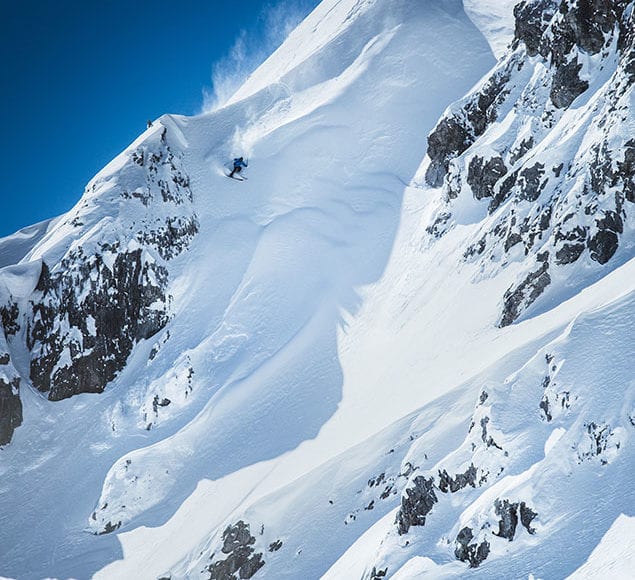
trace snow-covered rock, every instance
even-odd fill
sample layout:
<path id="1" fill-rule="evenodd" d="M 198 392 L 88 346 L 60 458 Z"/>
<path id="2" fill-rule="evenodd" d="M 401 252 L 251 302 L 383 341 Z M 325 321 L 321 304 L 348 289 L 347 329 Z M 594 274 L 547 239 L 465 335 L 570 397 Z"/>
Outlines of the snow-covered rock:
<path id="1" fill-rule="evenodd" d="M 438 237 L 456 224 L 479 222 L 483 223 L 465 250 L 465 260 L 480 262 L 484 277 L 494 275 L 509 263 L 524 262 L 515 282 L 503 293 L 499 325 L 508 326 L 531 308 L 540 312 L 540 304 L 551 304 L 568 297 L 602 275 L 605 263 L 614 268 L 630 256 L 633 243 L 635 172 L 635 142 L 632 137 L 635 66 L 635 23 L 632 2 L 561 2 L 546 0 L 527 0 L 513 8 L 516 17 L 515 36 L 509 52 L 471 94 L 451 106 L 429 137 L 429 162 L 424 173 L 427 184 L 443 187 L 444 200 L 428 230 Z"/>

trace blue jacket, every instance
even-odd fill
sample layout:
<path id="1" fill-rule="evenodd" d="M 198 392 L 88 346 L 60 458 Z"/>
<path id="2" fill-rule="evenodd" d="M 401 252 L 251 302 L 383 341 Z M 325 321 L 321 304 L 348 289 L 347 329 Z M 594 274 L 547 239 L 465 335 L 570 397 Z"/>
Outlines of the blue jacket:
<path id="1" fill-rule="evenodd" d="M 233 162 L 234 168 L 241 167 L 246 167 L 248 166 L 246 162 L 241 158 L 234 158 Z"/>

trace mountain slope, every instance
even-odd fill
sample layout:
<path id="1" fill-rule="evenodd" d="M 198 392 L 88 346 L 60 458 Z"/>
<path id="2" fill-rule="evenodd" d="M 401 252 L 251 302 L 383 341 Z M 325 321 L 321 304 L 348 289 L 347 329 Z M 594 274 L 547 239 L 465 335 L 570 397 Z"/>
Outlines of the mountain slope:
<path id="1" fill-rule="evenodd" d="M 0 341 L 0 428 L 5 443 L 0 454 L 2 574 L 16 577 L 401 578 L 479 575 L 504 578 L 527 575 L 563 576 L 604 562 L 601 550 L 634 503 L 627 476 L 632 469 L 633 390 L 632 386 L 633 238 L 631 133 L 632 129 L 633 3 L 523 1 L 517 8 L 514 39 L 493 24 L 503 5 L 435 1 L 325 0 L 223 107 L 193 118 L 165 115 L 91 181 L 76 208 L 58 220 L 0 242 L 15 263 L 0 269 L 0 303 L 5 341 Z M 246 182 L 225 179 L 226 161 L 238 153 L 249 157 Z M 573 517 L 583 502 L 584 527 Z"/>
<path id="2" fill-rule="evenodd" d="M 487 43 L 454 1 L 413 7 L 407 2 L 392 2 L 390 19 L 377 18 L 382 6 L 338 3 L 342 21 L 356 13 L 354 34 L 338 33 L 339 24 L 324 24 L 336 32 L 330 42 L 315 45 L 315 55 L 325 62 L 337 55 L 338 68 L 327 68 L 288 95 L 275 84 L 213 114 L 192 119 L 166 116 L 91 181 L 82 200 L 22 261 L 32 265 L 30 293 L 10 294 L 7 307 L 18 311 L 19 330 L 9 336 L 12 356 L 20 373 L 24 421 L 3 453 L 2 494 L 10 506 L 24 506 L 21 525 L 4 525 L 5 574 L 27 577 L 50 575 L 87 577 L 121 554 L 116 537 L 102 532 L 163 524 L 203 479 L 217 479 L 262 461 L 280 458 L 281 466 L 261 494 L 288 482 L 325 458 L 372 432 L 372 426 L 341 440 L 330 439 L 321 454 L 287 462 L 283 453 L 316 436 L 342 399 L 342 374 L 336 338 L 343 314 L 359 308 L 358 288 L 378 278 L 388 257 L 398 222 L 402 192 L 420 163 L 427 135 L 447 102 L 463 94 L 493 62 Z M 235 151 L 250 155 L 249 181 L 240 184 L 222 177 L 223 164 Z M 314 61 L 294 67 L 297 75 L 316 74 Z M 28 473 L 46 474 L 48 486 L 38 486 Z M 30 388 L 31 383 L 49 397 L 47 401 Z M 351 45 L 339 48 L 346 37 Z"/>

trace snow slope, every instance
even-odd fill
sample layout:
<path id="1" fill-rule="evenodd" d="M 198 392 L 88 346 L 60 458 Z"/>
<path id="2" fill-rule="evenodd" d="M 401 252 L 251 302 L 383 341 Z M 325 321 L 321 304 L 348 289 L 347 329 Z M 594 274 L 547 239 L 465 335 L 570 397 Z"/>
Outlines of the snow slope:
<path id="1" fill-rule="evenodd" d="M 482 89 L 481 80 L 510 39 L 510 3 L 462 3 L 458 0 L 324 0 L 221 109 L 195 118 L 165 115 L 92 180 L 75 208 L 21 244 L 19 234 L 0 243 L 11 250 L 7 267 L 0 270 L 1 350 L 9 350 L 5 373 L 22 405 L 22 422 L 0 454 L 0 574 L 18 578 L 66 577 L 87 578 L 375 578 L 462 577 L 489 546 L 472 573 L 486 577 L 563 576 L 613 562 L 622 551 L 608 551 L 613 523 L 631 516 L 633 395 L 632 370 L 634 267 L 630 229 L 625 229 L 618 259 L 586 276 L 584 263 L 571 265 L 583 283 L 504 328 L 497 327 L 503 295 L 528 268 L 521 255 L 507 261 L 466 260 L 466 250 L 491 224 L 486 209 L 464 195 L 453 202 L 422 179 L 431 163 L 427 140 L 451 102 Z M 250 159 L 245 182 L 226 179 L 226 161 L 239 153 Z M 454 214 L 440 237 L 429 230 L 447 204 Z M 585 501 L 600 483 L 606 491 L 597 503 Z M 574 515 L 582 504 L 587 527 L 581 532 Z M 489 135 L 474 146 L 477 153 L 489 147 Z M 526 68 L 512 82 L 527 81 Z"/>
<path id="2" fill-rule="evenodd" d="M 65 255 L 75 260 L 79 248 L 97 248 L 106 267 L 113 262 L 103 244 L 116 240 L 130 252 L 147 237 L 126 238 L 128 231 L 152 232 L 154 216 L 194 214 L 200 228 L 185 252 L 167 261 L 152 242 L 141 246 L 147 261 L 169 269 L 169 283 L 161 303 L 170 304 L 171 320 L 151 338 L 140 341 L 111 385 L 101 395 L 83 394 L 53 404 L 28 388 L 29 362 L 16 337 L 13 357 L 23 376 L 24 423 L 3 453 L 2 498 L 10 506 L 23 506 L 21 526 L 2 526 L 11 533 L 2 539 L 4 572 L 21 577 L 90 575 L 121 554 L 116 535 L 92 536 L 121 524 L 125 530 L 164 524 L 202 480 L 219 480 L 264 461 L 280 462 L 259 493 L 274 489 L 370 433 L 378 426 L 329 438 L 320 456 L 301 452 L 295 460 L 285 457 L 300 444 L 317 436 L 343 399 L 343 376 L 337 341 L 343 319 L 360 309 L 360 288 L 378 279 L 387 261 L 399 221 L 403 191 L 421 162 L 427 135 L 447 102 L 463 94 L 493 62 L 487 43 L 461 10 L 460 2 L 424 3 L 392 2 L 389 9 L 374 3 L 339 2 L 337 19 L 323 26 L 337 32 L 352 20 L 355 31 L 310 43 L 316 59 L 338 64 L 316 72 L 314 60 L 293 67 L 298 77 L 312 76 L 289 92 L 274 84 L 213 114 L 191 119 L 167 116 L 92 180 L 78 206 L 26 258 L 54 264 Z M 183 151 L 182 173 L 188 177 L 194 203 L 160 206 L 160 183 L 141 176 L 154 154 Z M 223 163 L 237 152 L 250 155 L 249 182 L 228 181 L 222 174 Z M 46 473 L 47 486 L 38 486 L 23 473 Z M 257 469 L 247 479 L 250 490 L 261 478 Z M 78 333 L 60 321 L 63 337 Z M 218 488 L 222 498 L 235 483 L 226 482 Z M 397 410 L 381 420 L 384 425 L 399 416 Z M 136 561 L 135 576 L 147 566 Z M 154 196 L 145 206 L 144 190 Z M 68 493 L 77 499 L 68 507 Z"/>

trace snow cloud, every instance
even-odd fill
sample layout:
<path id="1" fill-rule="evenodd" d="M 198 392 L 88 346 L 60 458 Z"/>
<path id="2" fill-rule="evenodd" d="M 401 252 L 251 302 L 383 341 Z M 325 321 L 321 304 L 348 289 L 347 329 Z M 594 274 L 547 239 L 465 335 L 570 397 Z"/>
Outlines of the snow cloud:
<path id="1" fill-rule="evenodd" d="M 314 0 L 280 0 L 265 4 L 260 13 L 253 31 L 242 29 L 226 56 L 212 66 L 211 89 L 203 89 L 203 112 L 209 112 L 221 106 L 227 101 L 254 70 L 274 51 L 278 48 L 290 33 L 318 2 Z"/>

